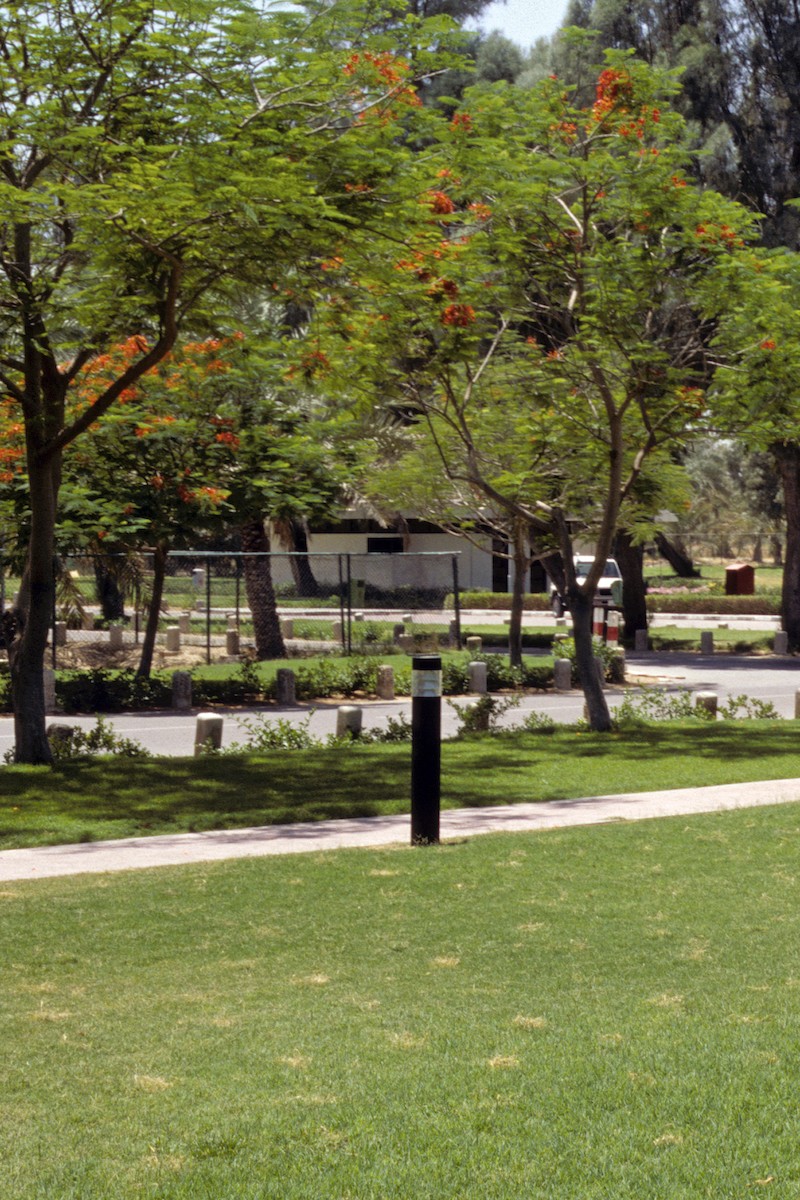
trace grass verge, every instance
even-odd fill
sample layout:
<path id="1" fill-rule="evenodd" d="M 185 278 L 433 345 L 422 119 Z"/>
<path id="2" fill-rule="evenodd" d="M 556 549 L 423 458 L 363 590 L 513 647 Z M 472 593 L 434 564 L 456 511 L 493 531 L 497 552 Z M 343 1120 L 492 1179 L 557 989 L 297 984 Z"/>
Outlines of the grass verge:
<path id="1" fill-rule="evenodd" d="M 0 948 L 4 969 L 2 1045 L 4 1074 L 0 1139 L 4 1200 L 187 1200 L 219 1196 L 229 1200 L 456 1200 L 708 1198 L 758 1196 L 794 1200 L 800 1189 L 796 1058 L 800 1005 L 800 920 L 796 900 L 800 842 L 796 805 L 770 809 L 527 835 L 492 836 L 426 850 L 350 851 L 4 886 Z"/>
<path id="2" fill-rule="evenodd" d="M 28 846 L 402 812 L 409 809 L 410 747 L 402 744 L 299 751 L 273 751 L 268 758 L 223 756 L 218 758 L 139 760 L 111 758 L 83 762 L 67 761 L 53 768 L 2 767 L 3 792 L 0 801 L 0 849 Z M 550 734 L 517 732 L 448 743 L 443 746 L 443 807 L 483 806 L 788 777 L 800 774 L 797 749 L 800 726 L 796 721 L 743 721 L 705 725 L 654 724 L 631 733 L 600 735 L 560 727 Z"/>

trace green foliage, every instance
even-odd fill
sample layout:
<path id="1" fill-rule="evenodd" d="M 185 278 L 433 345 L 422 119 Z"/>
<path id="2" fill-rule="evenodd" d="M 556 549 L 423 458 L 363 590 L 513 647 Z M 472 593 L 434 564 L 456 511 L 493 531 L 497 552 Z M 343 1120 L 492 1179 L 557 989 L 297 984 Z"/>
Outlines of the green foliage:
<path id="1" fill-rule="evenodd" d="M 130 710 L 167 707 L 171 704 L 171 680 L 163 675 L 155 675 L 150 678 L 139 677 L 130 669 L 112 671 L 99 668 L 94 668 L 87 670 L 72 670 L 57 672 L 55 681 L 56 701 L 65 712 L 108 713 Z"/>
<path id="2" fill-rule="evenodd" d="M 611 683 L 623 683 L 625 676 L 625 656 L 618 650 L 606 644 L 595 639 L 593 645 L 593 654 L 602 662 L 605 681 Z M 565 638 L 554 641 L 553 650 L 555 658 L 568 659 L 572 664 L 572 677 L 573 683 L 578 683 L 575 643 L 573 638 Z"/>
<path id="3" fill-rule="evenodd" d="M 693 693 L 688 689 L 679 689 L 673 693 L 659 688 L 643 688 L 634 692 L 626 691 L 623 700 L 617 708 L 615 714 L 615 726 L 620 729 L 629 729 L 649 722 L 672 721 L 714 721 L 714 716 L 704 706 L 696 704 Z M 778 713 L 773 703 L 744 695 L 730 696 L 718 709 L 718 715 L 727 720 L 778 720 Z"/>
<path id="4" fill-rule="evenodd" d="M 519 695 L 501 698 L 491 695 L 483 695 L 462 705 L 451 700 L 447 702 L 458 716 L 457 737 L 480 733 L 493 733 L 497 731 L 500 719 L 507 711 L 519 705 L 520 701 Z"/>
<path id="5" fill-rule="evenodd" d="M 77 759 L 110 754 L 128 758 L 151 758 L 150 752 L 134 739 L 118 734 L 102 717 L 98 717 L 95 726 L 87 731 L 77 727 L 72 727 L 67 735 L 50 736 L 54 760 Z"/>

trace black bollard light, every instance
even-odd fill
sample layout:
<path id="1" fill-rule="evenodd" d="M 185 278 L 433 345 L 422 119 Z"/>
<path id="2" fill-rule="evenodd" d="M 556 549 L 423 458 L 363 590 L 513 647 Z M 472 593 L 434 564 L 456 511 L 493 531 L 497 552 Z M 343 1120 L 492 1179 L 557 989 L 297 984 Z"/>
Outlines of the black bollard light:
<path id="1" fill-rule="evenodd" d="M 441 703 L 442 686 L 441 657 L 437 655 L 421 655 L 412 657 L 412 726 L 411 845 L 437 844 L 440 838 Z"/>

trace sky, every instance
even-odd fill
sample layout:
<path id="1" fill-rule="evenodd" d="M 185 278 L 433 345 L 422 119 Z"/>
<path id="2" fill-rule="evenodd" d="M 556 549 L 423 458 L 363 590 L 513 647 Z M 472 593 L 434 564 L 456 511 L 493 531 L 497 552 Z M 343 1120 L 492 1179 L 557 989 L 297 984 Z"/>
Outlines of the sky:
<path id="1" fill-rule="evenodd" d="M 507 0 L 507 3 L 497 2 L 490 4 L 476 23 L 487 33 L 497 29 L 525 50 L 540 37 L 551 35 L 560 25 L 566 12 L 568 0 Z"/>

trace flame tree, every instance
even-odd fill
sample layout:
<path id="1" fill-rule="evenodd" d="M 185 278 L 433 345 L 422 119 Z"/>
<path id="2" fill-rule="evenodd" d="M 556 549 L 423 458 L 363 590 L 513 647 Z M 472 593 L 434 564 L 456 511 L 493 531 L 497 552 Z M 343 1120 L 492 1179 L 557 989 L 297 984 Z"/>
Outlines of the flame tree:
<path id="1" fill-rule="evenodd" d="M 333 241 L 347 243 L 368 227 L 371 241 L 389 224 L 385 198 L 406 154 L 395 127 L 417 111 L 409 61 L 421 72 L 428 70 L 425 24 L 412 18 L 364 47 L 365 9 L 357 0 L 274 13 L 249 0 L 10 0 L 0 5 L 0 390 L 14 423 L 22 424 L 30 519 L 26 563 L 18 604 L 3 618 L 11 672 L 17 761 L 50 762 L 45 726 L 42 671 L 52 600 L 52 563 L 64 450 L 113 408 L 173 348 L 182 327 L 225 329 L 224 314 L 246 287 L 259 288 L 301 271 Z M 79 413 L 70 396 L 87 363 L 136 334 L 147 342 Z M 366 191 L 346 191 L 344 181 L 369 175 Z"/>

